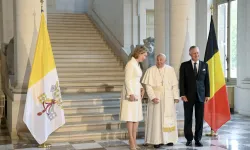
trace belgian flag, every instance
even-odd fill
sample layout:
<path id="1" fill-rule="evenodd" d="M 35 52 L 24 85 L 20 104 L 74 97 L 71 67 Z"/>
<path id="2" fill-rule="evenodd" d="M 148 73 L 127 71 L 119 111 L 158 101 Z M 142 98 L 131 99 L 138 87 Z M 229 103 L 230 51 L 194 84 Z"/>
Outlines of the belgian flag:
<path id="1" fill-rule="evenodd" d="M 230 120 L 230 109 L 228 101 L 227 92 L 224 74 L 223 71 L 218 47 L 216 35 L 214 26 L 213 17 L 211 16 L 210 28 L 206 49 L 204 61 L 208 64 L 209 69 L 210 85 L 210 97 L 209 101 L 205 104 L 204 117 L 205 121 L 209 124 L 213 131 L 215 132 L 224 124 L 228 121 Z"/>

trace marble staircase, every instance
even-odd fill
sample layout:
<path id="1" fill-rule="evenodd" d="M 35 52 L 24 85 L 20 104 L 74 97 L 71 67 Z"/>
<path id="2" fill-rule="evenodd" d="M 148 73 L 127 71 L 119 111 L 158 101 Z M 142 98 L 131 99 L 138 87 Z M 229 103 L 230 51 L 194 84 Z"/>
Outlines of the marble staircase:
<path id="1" fill-rule="evenodd" d="M 50 34 L 50 38 L 53 50 L 59 76 L 61 89 L 63 93 L 72 93 L 95 92 L 117 92 L 121 91 L 121 87 L 123 82 L 124 76 L 123 66 L 121 61 L 114 54 L 98 30 L 86 14 L 48 14 L 48 29 Z"/>
<path id="2" fill-rule="evenodd" d="M 66 124 L 53 133 L 52 133 L 47 142 L 54 142 L 98 140 L 119 139 L 127 138 L 126 124 L 119 121 L 120 101 L 120 93 L 122 85 L 124 81 L 124 67 L 121 61 L 114 54 L 111 49 L 106 43 L 103 37 L 86 14 L 48 14 L 48 28 L 53 51 L 58 73 L 64 106 Z M 19 133 L 19 138 L 27 140 L 34 140 L 30 133 L 28 131 Z M 138 134 L 143 137 L 144 129 L 144 122 L 141 122 Z"/>

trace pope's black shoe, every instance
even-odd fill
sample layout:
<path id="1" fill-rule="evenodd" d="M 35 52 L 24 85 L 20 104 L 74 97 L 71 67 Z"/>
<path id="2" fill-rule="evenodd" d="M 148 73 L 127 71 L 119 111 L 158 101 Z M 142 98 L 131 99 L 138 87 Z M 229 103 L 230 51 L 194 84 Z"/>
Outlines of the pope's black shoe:
<path id="1" fill-rule="evenodd" d="M 166 146 L 173 146 L 175 144 L 171 143 L 167 143 Z"/>
<path id="2" fill-rule="evenodd" d="M 154 148 L 160 148 L 160 145 L 154 145 Z"/>

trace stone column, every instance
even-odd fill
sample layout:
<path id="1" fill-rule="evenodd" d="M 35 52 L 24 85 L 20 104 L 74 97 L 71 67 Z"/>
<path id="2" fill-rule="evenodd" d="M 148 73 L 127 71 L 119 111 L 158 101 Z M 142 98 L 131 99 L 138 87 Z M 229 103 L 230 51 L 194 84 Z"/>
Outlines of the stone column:
<path id="1" fill-rule="evenodd" d="M 170 65 L 174 67 L 177 73 L 178 73 L 179 68 L 181 61 L 182 53 L 184 46 L 186 33 L 187 29 L 189 32 L 190 42 L 191 46 L 195 44 L 195 29 L 196 25 L 195 20 L 195 0 L 180 0 L 182 1 L 171 0 L 170 7 L 170 19 L 171 17 L 170 26 Z M 188 29 L 187 28 L 187 22 L 188 24 Z"/>
<path id="2" fill-rule="evenodd" d="M 187 27 L 187 17 L 188 19 L 188 28 L 190 36 L 190 44 L 194 46 L 195 40 L 195 0 L 183 0 L 179 1 L 173 0 L 155 0 L 155 50 L 156 54 L 163 53 L 167 55 L 168 64 L 174 67 L 178 77 L 179 68 L 181 61 L 182 52 L 184 47 L 186 33 Z M 177 106 L 178 115 L 178 119 L 183 119 L 183 107 L 181 101 Z"/>
<path id="3" fill-rule="evenodd" d="M 185 36 L 187 28 L 187 17 L 189 23 L 188 28 L 190 36 L 190 44 L 194 46 L 195 40 L 195 0 L 184 0 L 180 1 L 170 0 L 155 0 L 154 7 L 155 15 L 155 49 L 156 54 L 163 53 L 167 55 L 168 63 L 175 68 L 176 71 L 178 71 L 181 60 L 181 56 L 184 45 L 185 40 Z"/>
<path id="4" fill-rule="evenodd" d="M 11 75 L 7 76 L 9 71 L 8 71 L 9 69 L 12 74 L 13 72 L 13 63 L 11 62 L 15 61 L 8 58 L 14 56 L 12 47 L 13 49 L 13 43 L 12 41 L 9 47 L 11 50 L 5 51 L 5 48 L 9 43 L 14 36 L 14 31 L 13 8 L 13 0 L 2 0 L 1 3 L 1 45 L 2 52 L 0 53 L 2 54 L 1 61 L 2 82 L 1 83 L 2 90 L 5 92 L 5 88 L 8 88 L 9 78 L 10 80 L 10 85 L 13 81 L 13 75 Z M 5 54 L 9 56 L 7 56 L 3 55 L 3 52 L 7 52 Z M 7 63 L 9 67 L 7 68 L 6 69 L 7 65 L 6 65 Z M 12 61 L 7 61 L 10 60 Z"/>
<path id="5" fill-rule="evenodd" d="M 250 65 L 250 58 L 249 60 L 250 54 L 249 48 L 250 46 L 250 38 L 249 33 L 250 35 L 250 17 L 249 13 L 250 1 L 248 0 L 240 0 L 239 2 L 238 0 L 237 28 L 237 85 L 235 88 L 235 95 L 234 99 L 235 107 L 235 111 L 241 114 L 250 116 L 250 112 L 249 107 L 250 103 L 249 99 L 250 95 L 250 68 L 249 63 Z"/>
<path id="6" fill-rule="evenodd" d="M 41 5 L 40 0 L 15 0 L 14 3 L 14 26 L 15 48 L 16 59 L 15 66 L 16 76 L 15 74 L 16 89 L 20 89 L 27 88 L 28 81 L 34 53 L 40 24 L 41 9 Z M 46 0 L 45 0 L 43 6 L 45 14 L 46 14 Z"/>
<path id="7" fill-rule="evenodd" d="M 196 44 L 200 49 L 200 57 L 202 61 L 204 58 L 207 41 L 209 30 L 211 18 L 211 13 L 210 8 L 213 3 L 213 0 L 197 0 L 196 3 L 196 39 Z M 216 11 L 214 10 L 214 17 L 213 15 L 215 25 L 216 23 Z M 216 8 L 214 4 L 214 9 L 215 9 Z"/>
<path id="8" fill-rule="evenodd" d="M 179 69 L 182 59 L 182 54 L 185 42 L 186 33 L 187 29 L 189 31 L 190 43 L 191 45 L 195 45 L 195 16 L 195 0 L 180 0 L 182 1 L 171 0 L 170 5 L 170 57 L 170 65 L 175 68 L 176 73 L 179 79 Z M 183 120 L 184 119 L 184 115 L 183 102 L 181 101 L 176 105 L 177 111 L 177 116 L 179 120 Z"/>
<path id="9" fill-rule="evenodd" d="M 156 57 L 159 53 L 163 53 L 166 54 L 168 63 L 169 63 L 169 57 L 170 59 L 169 53 L 170 47 L 169 43 L 170 31 L 169 13 L 170 11 L 170 0 L 154 0 L 154 21 L 155 27 L 154 25 L 155 43 L 155 55 Z"/>
<path id="10" fill-rule="evenodd" d="M 7 94 L 7 126 L 10 133 L 12 139 L 18 139 L 17 133 L 21 131 L 28 130 L 23 122 L 23 118 L 24 108 L 26 97 L 27 88 L 31 67 L 33 60 L 34 51 L 35 51 L 37 37 L 40 24 L 41 11 L 41 7 L 40 0 L 14 0 L 13 7 L 14 13 L 14 45 L 15 75 L 16 86 L 13 89 L 11 94 Z M 44 0 L 44 11 L 46 15 L 46 0 Z"/>
<path id="11" fill-rule="evenodd" d="M 14 35 L 13 17 L 13 0 L 2 0 L 1 3 L 1 11 L 2 9 L 1 16 L 1 21 L 2 19 L 1 26 L 1 41 L 2 43 L 0 44 L 6 43 L 4 44 L 8 44 L 10 40 Z"/>

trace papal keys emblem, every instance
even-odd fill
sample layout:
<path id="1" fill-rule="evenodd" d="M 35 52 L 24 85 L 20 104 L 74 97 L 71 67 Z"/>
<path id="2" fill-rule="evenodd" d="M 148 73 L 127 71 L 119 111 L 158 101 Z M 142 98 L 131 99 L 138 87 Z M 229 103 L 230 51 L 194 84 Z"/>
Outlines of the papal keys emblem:
<path id="1" fill-rule="evenodd" d="M 42 111 L 37 113 L 38 116 L 40 116 L 44 113 L 46 113 L 49 119 L 52 120 L 57 116 L 56 112 L 54 110 L 55 105 L 58 105 L 61 109 L 62 107 L 62 102 L 59 86 L 59 84 L 57 80 L 56 84 L 51 86 L 51 88 L 50 92 L 52 92 L 52 98 L 48 98 L 46 94 L 46 93 L 41 94 L 38 98 L 39 102 L 43 105 L 43 109 Z"/>

